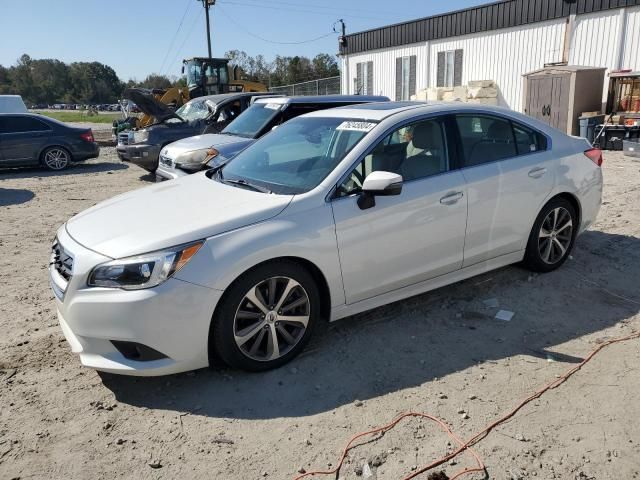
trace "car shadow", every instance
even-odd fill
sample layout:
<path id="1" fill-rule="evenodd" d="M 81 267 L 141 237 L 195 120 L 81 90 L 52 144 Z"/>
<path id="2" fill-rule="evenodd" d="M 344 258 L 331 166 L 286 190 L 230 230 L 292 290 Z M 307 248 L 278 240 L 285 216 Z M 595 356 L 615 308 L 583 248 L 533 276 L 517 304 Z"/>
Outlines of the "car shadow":
<path id="1" fill-rule="evenodd" d="M 142 181 L 146 182 L 155 183 L 156 181 L 156 177 L 155 173 L 147 172 L 146 172 L 139 177 L 139 180 Z"/>
<path id="2" fill-rule="evenodd" d="M 629 284 L 633 269 L 640 265 L 640 238 L 590 231 L 581 236 L 571 257 L 561 269 L 548 274 L 536 275 L 517 266 L 504 268 L 330 324 L 314 339 L 298 359 L 277 370 L 255 374 L 218 367 L 159 378 L 141 378 L 101 374 L 104 385 L 114 393 L 118 401 L 131 405 L 165 409 L 222 418 L 263 419 L 306 416 L 328 411 L 357 400 L 366 400 L 404 389 L 420 386 L 435 379 L 485 363 L 517 356 L 571 363 L 581 362 L 581 358 L 564 354 L 559 346 L 568 341 L 599 332 L 631 317 L 640 310 L 639 284 Z M 496 320 L 494 316 L 498 309 L 514 310 L 515 316 L 508 322 Z"/>
<path id="3" fill-rule="evenodd" d="M 94 163 L 78 163 L 72 165 L 66 169 L 59 171 L 52 171 L 39 167 L 4 168 L 0 169 L 0 180 L 7 179 L 21 179 L 39 177 L 53 177 L 92 173 L 97 173 L 123 170 L 129 168 L 128 164 L 116 162 L 98 162 Z"/>
<path id="4" fill-rule="evenodd" d="M 0 207 L 5 206 L 16 205 L 26 203 L 35 197 L 35 194 L 31 190 L 23 189 L 10 189 L 0 188 Z"/>

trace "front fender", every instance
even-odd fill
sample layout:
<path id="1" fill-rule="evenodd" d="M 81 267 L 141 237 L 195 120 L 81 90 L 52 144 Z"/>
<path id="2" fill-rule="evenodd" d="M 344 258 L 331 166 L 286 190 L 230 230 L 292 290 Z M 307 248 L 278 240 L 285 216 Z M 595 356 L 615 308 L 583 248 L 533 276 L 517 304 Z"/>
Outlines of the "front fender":
<path id="1" fill-rule="evenodd" d="M 266 261 L 284 257 L 298 257 L 313 263 L 324 275 L 330 291 L 332 307 L 345 304 L 345 298 L 338 255 L 334 220 L 330 205 L 322 202 L 322 204 L 303 210 L 292 212 L 287 209 L 280 215 L 269 220 L 209 238 L 195 259 L 189 263 L 175 276 L 183 280 L 219 290 L 224 290 L 243 273 L 255 266 Z"/>

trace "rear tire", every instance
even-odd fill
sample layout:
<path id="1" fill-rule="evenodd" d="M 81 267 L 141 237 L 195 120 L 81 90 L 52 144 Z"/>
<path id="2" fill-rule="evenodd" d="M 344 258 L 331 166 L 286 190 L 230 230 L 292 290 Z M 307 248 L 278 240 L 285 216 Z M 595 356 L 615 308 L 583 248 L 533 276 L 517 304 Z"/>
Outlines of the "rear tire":
<path id="1" fill-rule="evenodd" d="M 543 207 L 535 221 L 528 240 L 523 265 L 530 270 L 543 273 L 552 271 L 560 267 L 568 258 L 573 248 L 578 227 L 578 217 L 574 206 L 566 199 L 558 197 L 553 199 Z"/>
<path id="2" fill-rule="evenodd" d="M 53 171 L 59 171 L 63 170 L 69 166 L 71 162 L 71 154 L 64 147 L 50 147 L 43 151 L 41 157 L 41 164 L 47 169 Z"/>
<path id="3" fill-rule="evenodd" d="M 287 363 L 300 353 L 310 338 L 321 315 L 319 290 L 311 274 L 297 263 L 286 260 L 279 260 L 260 265 L 239 277 L 226 291 L 215 312 L 209 338 L 210 359 L 216 358 L 214 354 L 231 367 L 256 372 L 277 368 Z"/>

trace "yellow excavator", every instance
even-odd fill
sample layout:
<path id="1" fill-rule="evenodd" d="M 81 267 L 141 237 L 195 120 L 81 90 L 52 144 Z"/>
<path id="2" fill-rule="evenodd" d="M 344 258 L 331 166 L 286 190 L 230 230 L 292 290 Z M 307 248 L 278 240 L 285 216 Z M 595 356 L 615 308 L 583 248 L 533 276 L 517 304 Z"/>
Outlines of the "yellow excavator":
<path id="1" fill-rule="evenodd" d="M 207 95 L 240 92 L 264 92 L 268 91 L 267 87 L 260 83 L 240 79 L 238 66 L 229 65 L 229 59 L 223 58 L 194 57 L 183 60 L 182 74 L 186 75 L 187 87 L 172 87 L 168 89 L 157 89 L 145 91 L 138 89 L 130 89 L 124 92 L 127 100 L 133 101 L 133 98 L 128 98 L 131 91 L 138 95 L 143 94 L 147 97 L 152 97 L 153 101 L 170 107 L 175 110 L 191 99 Z M 114 121 L 112 130 L 115 138 L 120 131 L 143 128 L 152 124 L 156 121 L 152 113 L 146 110 L 142 105 L 138 105 L 141 111 L 140 115 L 132 115 L 128 108 L 123 108 L 124 119 Z"/>
<path id="2" fill-rule="evenodd" d="M 195 98 L 200 96 L 239 92 L 267 92 L 267 87 L 261 83 L 242 80 L 238 77 L 240 72 L 238 67 L 229 65 L 229 59 L 223 58 L 194 57 L 183 60 L 182 74 L 186 75 L 186 79 L 190 98 Z"/>

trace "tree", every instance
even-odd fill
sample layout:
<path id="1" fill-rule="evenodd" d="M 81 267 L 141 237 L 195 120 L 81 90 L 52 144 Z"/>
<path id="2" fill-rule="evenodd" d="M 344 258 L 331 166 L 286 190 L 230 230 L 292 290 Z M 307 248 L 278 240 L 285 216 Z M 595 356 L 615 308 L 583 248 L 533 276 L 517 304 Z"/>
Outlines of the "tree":
<path id="1" fill-rule="evenodd" d="M 324 78 L 338 76 L 340 75 L 340 72 L 335 56 L 324 53 L 320 53 L 313 58 L 312 62 L 313 66 L 314 74 L 317 78 Z"/>
<path id="2" fill-rule="evenodd" d="M 167 89 L 171 87 L 173 83 L 167 76 L 153 73 L 147 76 L 141 83 L 140 86 L 144 88 L 155 89 Z"/>
<path id="3" fill-rule="evenodd" d="M 173 86 L 186 87 L 184 76 L 180 78 L 151 73 L 141 82 L 131 79 L 125 83 L 121 81 L 111 67 L 98 62 L 76 62 L 66 64 L 56 59 L 33 59 L 24 53 L 13 66 L 7 67 L 0 66 L 0 94 L 20 94 L 28 104 L 47 103 L 83 103 L 87 104 L 112 103 L 120 99 L 124 88 L 137 87 L 155 89 L 166 89 Z M 317 55 L 312 59 L 302 56 L 276 56 L 272 62 L 268 62 L 263 55 L 252 56 L 241 50 L 230 50 L 224 55 L 230 60 L 230 64 L 238 67 L 240 78 L 261 83 L 269 87 L 301 82 L 340 75 L 335 56 L 322 53 Z"/>
<path id="4" fill-rule="evenodd" d="M 335 57 L 328 54 L 318 54 L 311 61 L 308 57 L 300 56 L 289 57 L 277 55 L 272 62 L 267 62 L 262 54 L 253 57 L 241 50 L 231 50 L 226 52 L 225 57 L 229 59 L 231 65 L 236 66 L 240 69 L 241 78 L 248 80 L 260 82 L 268 86 L 278 86 L 340 75 L 338 64 Z"/>

